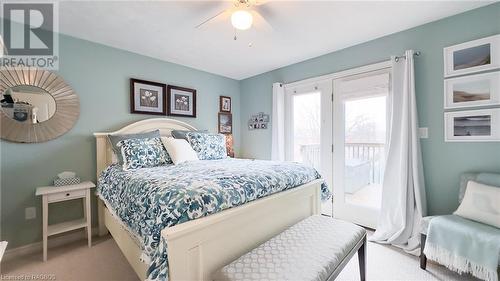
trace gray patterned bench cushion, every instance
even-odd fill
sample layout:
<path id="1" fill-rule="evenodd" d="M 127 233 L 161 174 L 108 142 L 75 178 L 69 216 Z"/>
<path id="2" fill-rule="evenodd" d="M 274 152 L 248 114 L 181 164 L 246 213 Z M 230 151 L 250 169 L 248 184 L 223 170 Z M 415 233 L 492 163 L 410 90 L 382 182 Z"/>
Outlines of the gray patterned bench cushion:
<path id="1" fill-rule="evenodd" d="M 315 215 L 305 219 L 246 254 L 219 270 L 214 276 L 214 280 L 304 280 L 327 280 L 343 260 L 366 235 L 366 231 L 362 228 L 353 224 L 318 215 Z"/>

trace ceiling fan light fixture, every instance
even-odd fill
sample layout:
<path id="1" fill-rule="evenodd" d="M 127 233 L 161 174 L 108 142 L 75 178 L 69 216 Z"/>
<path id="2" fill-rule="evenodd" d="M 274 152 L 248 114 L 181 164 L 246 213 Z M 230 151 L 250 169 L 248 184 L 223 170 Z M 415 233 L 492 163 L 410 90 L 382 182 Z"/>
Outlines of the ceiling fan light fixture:
<path id="1" fill-rule="evenodd" d="M 241 30 L 245 30 L 249 29 L 252 25 L 253 21 L 253 17 L 251 13 L 245 10 L 236 10 L 231 16 L 231 22 L 234 28 Z"/>

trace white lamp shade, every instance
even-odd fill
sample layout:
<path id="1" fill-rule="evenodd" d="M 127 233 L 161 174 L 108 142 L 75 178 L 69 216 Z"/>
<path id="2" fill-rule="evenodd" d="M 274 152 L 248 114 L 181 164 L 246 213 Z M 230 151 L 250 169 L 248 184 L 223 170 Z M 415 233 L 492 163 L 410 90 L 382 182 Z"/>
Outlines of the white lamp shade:
<path id="1" fill-rule="evenodd" d="M 231 22 L 234 28 L 241 30 L 245 30 L 249 29 L 252 25 L 253 21 L 253 17 L 250 12 L 249 12 L 245 10 L 239 10 L 234 12 L 231 16 Z"/>

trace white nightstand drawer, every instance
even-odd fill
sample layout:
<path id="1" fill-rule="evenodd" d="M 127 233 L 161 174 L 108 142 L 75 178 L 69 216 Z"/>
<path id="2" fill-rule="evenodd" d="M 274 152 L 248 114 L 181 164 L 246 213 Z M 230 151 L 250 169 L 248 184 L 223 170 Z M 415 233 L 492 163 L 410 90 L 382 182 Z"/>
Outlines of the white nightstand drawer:
<path id="1" fill-rule="evenodd" d="M 69 200 L 75 198 L 81 198 L 86 196 L 86 190 L 76 190 L 74 191 L 68 191 L 59 193 L 49 194 L 48 197 L 48 202 L 55 202 L 65 200 Z"/>

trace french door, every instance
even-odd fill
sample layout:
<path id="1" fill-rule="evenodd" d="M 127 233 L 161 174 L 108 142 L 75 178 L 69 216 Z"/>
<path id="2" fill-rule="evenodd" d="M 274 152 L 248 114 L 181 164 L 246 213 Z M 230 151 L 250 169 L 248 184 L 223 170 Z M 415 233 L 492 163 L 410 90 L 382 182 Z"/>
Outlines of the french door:
<path id="1" fill-rule="evenodd" d="M 333 158 L 334 217 L 353 222 L 367 227 L 376 228 L 381 205 L 382 187 L 387 147 L 388 133 L 388 123 L 390 115 L 390 68 L 373 71 L 349 76 L 333 80 L 333 136 L 334 154 Z"/>
<path id="2" fill-rule="evenodd" d="M 385 168 L 390 112 L 391 90 L 390 91 L 391 67 L 389 63 L 381 63 L 334 74 L 322 80 L 298 82 L 285 85 L 285 158 L 289 161 L 303 162 L 316 168 L 323 177 L 334 195 L 332 201 L 322 203 L 322 213 L 375 229 L 381 207 L 382 185 Z"/>
<path id="3" fill-rule="evenodd" d="M 323 177 L 330 188 L 332 187 L 332 121 L 331 117 L 332 107 L 332 82 L 331 79 L 322 81 L 291 87 L 285 87 L 285 160 L 301 162 L 309 165 L 315 168 Z M 322 203 L 322 213 L 332 216 L 332 201 Z"/>

